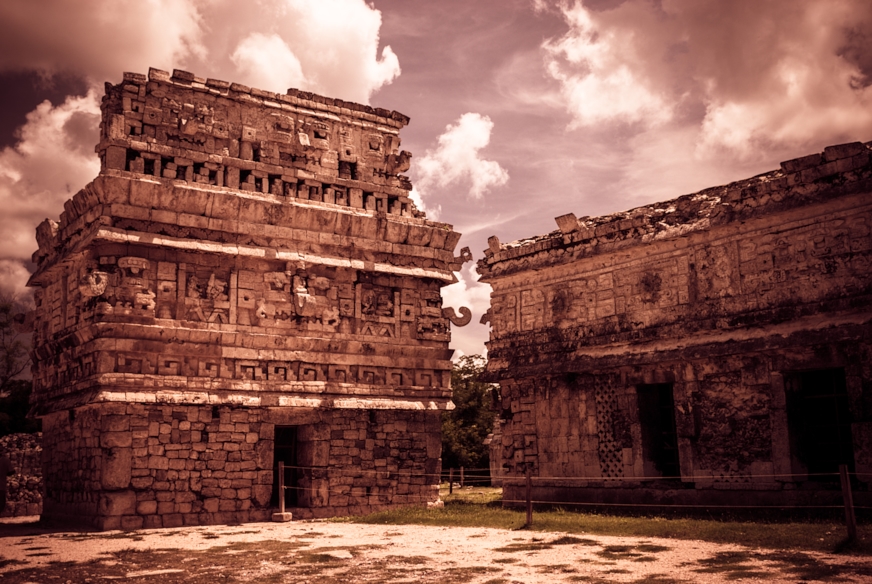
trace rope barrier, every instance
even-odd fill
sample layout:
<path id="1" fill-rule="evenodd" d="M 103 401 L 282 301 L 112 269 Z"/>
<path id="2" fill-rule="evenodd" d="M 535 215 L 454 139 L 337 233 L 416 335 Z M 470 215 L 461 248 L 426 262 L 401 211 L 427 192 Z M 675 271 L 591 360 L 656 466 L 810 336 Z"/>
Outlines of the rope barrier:
<path id="1" fill-rule="evenodd" d="M 784 479 L 797 478 L 804 480 L 811 478 L 829 477 L 836 478 L 841 474 L 837 472 L 831 473 L 783 473 L 761 474 L 736 474 L 665 476 L 617 477 L 536 475 L 531 477 L 534 482 L 552 481 L 579 482 L 629 482 L 674 481 L 679 480 L 686 482 L 734 482 L 755 479 Z M 333 475 L 339 473 L 345 476 L 358 477 L 368 475 L 395 477 L 403 476 L 432 478 L 432 477 L 447 478 L 449 473 L 445 471 L 438 473 L 428 473 L 405 469 L 388 470 L 355 468 L 351 469 L 338 467 L 285 465 L 285 469 L 326 472 Z M 464 469 L 468 483 L 472 480 L 490 480 L 495 477 L 504 482 L 524 482 L 525 476 L 516 474 L 493 477 L 489 474 L 490 469 L 479 468 L 477 469 Z M 853 477 L 872 477 L 872 473 L 847 473 Z M 488 472 L 487 476 L 475 475 L 475 471 Z"/>
<path id="2" fill-rule="evenodd" d="M 787 510 L 825 510 L 846 509 L 849 538 L 856 537 L 853 515 L 855 509 L 872 510 L 869 506 L 854 506 L 850 492 L 850 477 L 869 476 L 869 473 L 848 473 L 846 467 L 842 467 L 839 473 L 816 473 L 794 474 L 782 473 L 726 476 L 656 477 L 533 477 L 529 472 L 523 477 L 516 476 L 498 477 L 503 483 L 515 486 L 526 485 L 526 499 L 501 499 L 502 506 L 525 505 L 527 510 L 527 525 L 532 526 L 534 505 L 582 507 L 618 508 L 736 510 L 768 509 Z M 759 479 L 796 478 L 807 480 L 811 477 L 837 477 L 841 477 L 844 505 L 740 505 L 673 503 L 617 503 L 541 500 L 532 498 L 532 486 L 534 482 L 541 485 L 550 481 L 583 483 L 650 482 L 658 480 L 673 481 L 680 479 L 686 482 L 701 480 L 708 482 L 750 482 L 751 478 Z M 379 480 L 397 480 L 403 478 L 437 478 L 441 483 L 446 473 L 427 473 L 406 469 L 386 470 L 304 466 L 282 466 L 284 470 L 291 469 L 303 476 L 297 477 L 311 480 L 315 470 L 327 481 L 326 494 L 361 498 L 361 494 L 351 494 L 354 489 L 366 488 L 369 497 L 369 488 L 385 485 L 354 485 L 350 484 L 339 486 L 331 483 L 340 477 L 358 478 L 372 476 Z M 489 469 L 464 469 L 465 480 L 469 485 L 490 483 Z M 280 478 L 280 488 L 284 490 L 303 491 L 313 491 L 311 486 L 285 485 L 284 477 Z M 484 471 L 488 470 L 488 476 L 465 475 L 469 471 Z M 449 469 L 449 495 L 453 487 L 453 469 Z M 317 490 L 323 494 L 325 487 L 319 486 Z M 284 510 L 284 496 L 279 505 Z"/>

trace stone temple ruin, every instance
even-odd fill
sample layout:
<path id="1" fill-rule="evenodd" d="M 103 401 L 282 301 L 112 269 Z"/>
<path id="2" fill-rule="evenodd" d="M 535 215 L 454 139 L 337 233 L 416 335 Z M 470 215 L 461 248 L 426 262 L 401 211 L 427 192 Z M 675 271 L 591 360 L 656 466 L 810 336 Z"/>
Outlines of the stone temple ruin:
<path id="1" fill-rule="evenodd" d="M 872 142 L 827 147 L 824 152 L 782 163 L 780 169 L 722 187 L 603 217 L 557 216 L 558 231 L 505 245 L 493 236 L 477 270 L 493 288 L 490 307 L 489 377 L 500 384 L 501 435 L 492 444 L 504 468 L 504 501 L 524 500 L 524 474 L 532 473 L 533 500 L 601 504 L 806 506 L 841 504 L 837 467 L 845 463 L 854 476 L 855 501 L 872 505 L 872 164 Z"/>
<path id="2" fill-rule="evenodd" d="M 47 220 L 37 228 L 36 272 L 31 279 L 37 305 L 34 336 L 33 413 L 43 419 L 44 438 L 45 518 L 86 520 L 105 530 L 267 520 L 278 501 L 276 464 L 288 465 L 286 502 L 300 517 L 366 512 L 386 507 L 437 502 L 441 452 L 440 411 L 451 407 L 449 321 L 465 325 L 471 314 L 442 308 L 440 289 L 470 256 L 452 254 L 460 236 L 448 225 L 427 220 L 409 199 L 409 154 L 399 150 L 399 130 L 410 121 L 401 114 L 292 90 L 280 95 L 178 71 L 150 70 L 148 75 L 125 73 L 122 84 L 107 84 L 102 106 L 99 176 L 67 202 L 59 223 Z"/>

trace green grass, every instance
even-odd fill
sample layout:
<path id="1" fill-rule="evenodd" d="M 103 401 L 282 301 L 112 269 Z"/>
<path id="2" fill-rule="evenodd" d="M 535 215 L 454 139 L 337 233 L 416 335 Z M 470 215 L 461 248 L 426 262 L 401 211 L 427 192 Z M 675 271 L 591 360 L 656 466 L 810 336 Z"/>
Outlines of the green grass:
<path id="1" fill-rule="evenodd" d="M 631 537 L 656 537 L 682 540 L 695 539 L 716 543 L 729 543 L 769 549 L 785 549 L 872 555 L 872 525 L 858 525 L 858 541 L 845 546 L 845 526 L 834 521 L 810 522 L 758 522 L 685 518 L 633 517 L 571 512 L 559 510 L 534 512 L 532 531 Z M 456 489 L 450 496 L 445 487 L 440 490 L 445 506 L 441 509 L 406 508 L 339 520 L 370 524 L 393 525 L 409 524 L 460 527 L 482 527 L 513 530 L 525 529 L 525 512 L 502 508 L 500 501 L 501 490 L 494 488 L 472 488 Z"/>

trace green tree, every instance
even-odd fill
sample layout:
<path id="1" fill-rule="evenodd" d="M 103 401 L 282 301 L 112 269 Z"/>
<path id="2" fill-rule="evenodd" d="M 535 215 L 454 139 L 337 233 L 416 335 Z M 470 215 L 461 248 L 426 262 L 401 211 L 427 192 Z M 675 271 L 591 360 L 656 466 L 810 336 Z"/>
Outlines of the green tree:
<path id="1" fill-rule="evenodd" d="M 20 299 L 8 294 L 0 294 L 0 435 L 21 432 L 33 432 L 39 429 L 39 421 L 26 419 L 32 385 L 30 380 L 18 378 L 26 372 L 30 363 L 29 348 L 29 334 L 21 332 L 17 324 L 23 322 L 27 307 Z"/>
<path id="2" fill-rule="evenodd" d="M 454 410 L 444 412 L 442 418 L 443 469 L 463 467 L 486 469 L 489 464 L 489 449 L 483 442 L 493 429 L 492 392 L 495 385 L 478 381 L 483 372 L 487 361 L 479 355 L 463 356 L 456 362 L 452 371 L 451 381 L 453 393 Z"/>
<path id="3" fill-rule="evenodd" d="M 25 310 L 24 306 L 14 296 L 7 294 L 0 294 L 0 395 L 4 395 L 8 391 L 10 383 L 20 375 L 25 372 L 30 363 L 29 352 L 29 344 L 24 333 L 20 333 L 15 321 L 23 321 Z"/>

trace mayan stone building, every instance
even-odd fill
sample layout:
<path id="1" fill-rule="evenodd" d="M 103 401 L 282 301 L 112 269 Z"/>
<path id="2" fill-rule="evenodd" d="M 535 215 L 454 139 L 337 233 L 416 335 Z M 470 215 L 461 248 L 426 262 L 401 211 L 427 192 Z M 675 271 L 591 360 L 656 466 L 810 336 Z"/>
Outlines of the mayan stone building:
<path id="1" fill-rule="evenodd" d="M 825 152 L 782 163 L 780 169 L 722 187 L 603 217 L 557 216 L 558 231 L 504 245 L 494 236 L 477 269 L 492 287 L 488 375 L 501 386 L 501 459 L 506 475 L 504 500 L 523 500 L 523 475 L 531 471 L 534 500 L 624 504 L 781 505 L 841 504 L 837 466 L 845 463 L 854 476 L 855 500 L 872 503 L 872 153 L 869 144 L 853 143 L 825 148 Z"/>
<path id="2" fill-rule="evenodd" d="M 275 469 L 279 460 L 289 466 L 285 499 L 297 516 L 322 516 L 437 501 L 440 466 L 440 410 L 451 407 L 449 321 L 464 325 L 470 314 L 442 308 L 440 290 L 470 254 L 452 254 L 460 236 L 448 225 L 426 220 L 409 199 L 409 153 L 399 150 L 399 131 L 409 120 L 401 114 L 296 91 L 281 95 L 177 71 L 151 70 L 148 75 L 125 73 L 121 84 L 107 84 L 102 106 L 99 176 L 67 202 L 59 223 L 47 220 L 37 228 L 36 272 L 31 279 L 36 299 L 33 413 L 43 419 L 44 438 L 45 517 L 85 519 L 104 529 L 173 526 L 268 519 L 278 500 Z"/>

